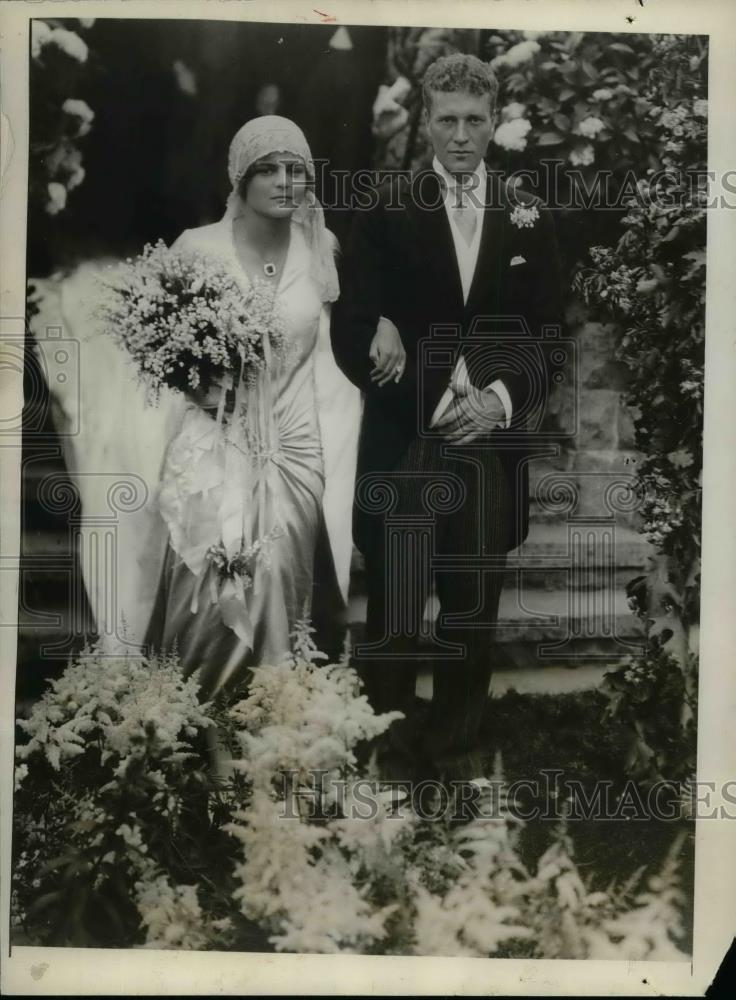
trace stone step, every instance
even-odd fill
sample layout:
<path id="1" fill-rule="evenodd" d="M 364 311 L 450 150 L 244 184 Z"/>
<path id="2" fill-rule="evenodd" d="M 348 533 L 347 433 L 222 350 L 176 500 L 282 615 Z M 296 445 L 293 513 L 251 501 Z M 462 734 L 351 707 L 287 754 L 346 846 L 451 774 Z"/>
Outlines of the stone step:
<path id="1" fill-rule="evenodd" d="M 585 521 L 564 521 L 558 517 L 555 522 L 546 524 L 532 523 L 527 538 L 521 546 L 509 553 L 507 561 L 509 565 L 520 566 L 527 565 L 532 567 L 536 564 L 562 565 L 569 561 L 570 541 L 573 537 L 579 547 L 581 538 L 587 540 L 588 550 L 585 554 L 586 565 L 601 566 L 611 557 L 599 541 L 605 533 L 607 539 L 611 538 L 612 556 L 616 566 L 638 568 L 646 565 L 649 556 L 654 553 L 654 549 L 638 531 L 627 525 L 615 524 L 611 525 L 599 523 L 592 519 Z"/>
<path id="2" fill-rule="evenodd" d="M 639 649 L 643 636 L 643 623 L 631 612 L 624 592 L 586 592 L 546 591 L 531 587 L 522 591 L 507 590 L 502 593 L 497 624 L 489 633 L 494 642 L 508 646 L 512 662 L 523 660 L 532 665 L 539 657 L 557 661 L 562 658 L 578 659 L 583 656 L 590 658 L 610 657 L 614 659 L 625 654 L 632 645 Z M 348 618 L 354 642 L 361 641 L 365 621 L 367 598 L 363 595 L 355 595 L 349 601 Z M 432 594 L 425 610 L 424 627 L 427 632 L 439 609 L 436 597 Z M 533 654 L 519 656 L 522 647 L 538 650 Z M 540 644 L 549 648 L 539 651 Z"/>
<path id="3" fill-rule="evenodd" d="M 532 523 L 527 541 L 507 555 L 507 568 L 528 573 L 552 570 L 564 570 L 570 566 L 570 532 L 566 523 Z M 46 556 L 72 555 L 74 536 L 77 529 L 61 518 L 48 515 L 46 524 L 39 525 L 36 517 L 30 517 L 26 511 L 21 530 L 21 551 L 9 551 L 6 544 L 6 556 L 28 558 L 38 562 Z M 613 536 L 613 560 L 616 568 L 626 571 L 639 569 L 646 565 L 648 557 L 654 551 L 641 534 L 626 526 L 615 526 Z M 586 556 L 586 569 L 604 569 L 604 553 L 599 550 L 592 550 Z M 357 552 L 352 561 L 352 576 L 358 580 L 363 574 L 362 557 Z M 591 537 L 597 534 L 595 527 L 591 527 Z"/>
<path id="4" fill-rule="evenodd" d="M 610 447 L 601 447 L 595 443 L 595 436 L 583 434 L 576 450 L 564 452 L 560 456 L 535 460 L 529 465 L 530 493 L 530 518 L 532 522 L 553 523 L 570 513 L 574 516 L 585 514 L 600 516 L 613 513 L 617 523 L 637 528 L 640 517 L 637 499 L 627 495 L 625 487 L 632 486 L 641 456 L 630 448 L 623 439 Z M 615 410 L 619 410 L 618 393 L 613 392 L 609 401 Z M 571 511 L 567 507 L 572 502 L 573 506 Z"/>
<path id="5" fill-rule="evenodd" d="M 506 569 L 503 575 L 503 590 L 541 590 L 549 592 L 584 591 L 588 592 L 611 591 L 624 591 L 628 582 L 643 572 L 645 567 L 640 565 L 587 568 L 581 572 L 574 572 L 564 566 L 542 565 L 536 568 L 511 567 Z M 363 572 L 359 571 L 352 575 L 350 585 L 350 596 L 363 596 L 367 591 Z"/>
<path id="6" fill-rule="evenodd" d="M 560 637 L 569 622 L 579 636 L 593 638 L 599 635 L 598 628 L 607 629 L 615 624 L 616 634 L 632 636 L 641 634 L 642 624 L 629 607 L 625 592 L 599 592 L 592 594 L 585 592 L 545 591 L 538 588 L 529 588 L 521 591 L 504 590 L 501 596 L 496 630 L 500 641 L 554 640 Z M 365 622 L 367 597 L 361 594 L 350 596 L 347 618 L 350 625 Z M 436 618 L 440 606 L 434 593 L 428 600 L 424 616 L 425 626 Z"/>
<path id="7" fill-rule="evenodd" d="M 501 697 L 508 692 L 513 690 L 518 694 L 568 694 L 598 688 L 603 680 L 603 676 L 611 665 L 599 662 L 592 663 L 586 661 L 567 665 L 548 665 L 541 668 L 537 664 L 534 668 L 506 667 L 493 670 L 488 693 L 491 698 Z M 418 671 L 416 694 L 420 699 L 427 700 L 432 696 L 433 682 L 431 668 Z"/>
<path id="8" fill-rule="evenodd" d="M 575 590 L 595 591 L 600 590 L 623 591 L 628 581 L 646 570 L 648 558 L 654 551 L 644 537 L 629 527 L 614 526 L 610 552 L 600 544 L 600 536 L 595 526 L 590 529 L 591 539 L 584 552 L 579 552 L 579 565 L 573 566 L 571 555 L 571 534 L 567 523 L 558 523 L 550 525 L 532 525 L 527 539 L 523 545 L 508 554 L 504 582 L 504 589 L 539 589 L 549 592 Z M 365 594 L 364 565 L 362 555 L 355 549 L 351 565 L 351 597 Z"/>

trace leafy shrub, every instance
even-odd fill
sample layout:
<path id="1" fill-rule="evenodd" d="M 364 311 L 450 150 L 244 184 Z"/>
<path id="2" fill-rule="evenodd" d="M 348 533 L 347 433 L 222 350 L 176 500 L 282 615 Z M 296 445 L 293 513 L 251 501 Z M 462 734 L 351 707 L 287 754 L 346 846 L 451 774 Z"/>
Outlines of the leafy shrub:
<path id="1" fill-rule="evenodd" d="M 165 873 L 178 879 L 204 863 L 196 828 L 208 827 L 206 775 L 202 772 L 199 743 L 212 721 L 198 701 L 195 681 L 183 681 L 177 659 L 111 659 L 88 649 L 50 687 L 25 721 L 18 722 L 30 739 L 18 747 L 15 808 L 18 846 L 15 877 L 15 899 L 18 919 L 38 943 L 83 945 L 142 942 L 135 901 L 142 890 L 150 897 L 152 883 Z"/>
<path id="2" fill-rule="evenodd" d="M 614 247 L 593 247 L 589 253 L 593 264 L 578 271 L 574 284 L 596 315 L 616 322 L 622 330 L 616 353 L 631 371 L 626 401 L 635 415 L 636 446 L 645 454 L 637 469 L 643 516 L 642 530 L 659 551 L 649 573 L 629 583 L 631 605 L 649 626 L 650 650 L 638 664 L 627 664 L 610 679 L 614 711 L 627 713 L 639 748 L 634 754 L 639 774 L 678 776 L 684 766 L 695 769 L 693 720 L 696 683 L 700 564 L 703 391 L 707 190 L 696 179 L 704 176 L 707 159 L 707 103 L 702 96 L 703 60 L 679 39 L 670 37 L 655 41 L 656 70 L 652 69 L 647 94 L 651 106 L 648 115 L 668 179 L 664 189 L 652 180 L 640 179 L 637 196 L 630 199 L 623 232 Z M 681 674 L 681 694 L 674 721 L 680 725 L 682 742 L 673 747 L 669 730 L 673 721 L 664 708 L 638 696 L 627 675 L 644 676 L 659 689 L 671 688 L 669 677 L 673 663 Z M 656 719 L 664 721 L 658 736 Z"/>

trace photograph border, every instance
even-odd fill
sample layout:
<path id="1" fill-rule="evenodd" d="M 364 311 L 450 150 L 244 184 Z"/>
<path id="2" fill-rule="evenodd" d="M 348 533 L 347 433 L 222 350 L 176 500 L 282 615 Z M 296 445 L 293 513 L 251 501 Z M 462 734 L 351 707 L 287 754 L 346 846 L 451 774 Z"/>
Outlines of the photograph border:
<path id="1" fill-rule="evenodd" d="M 4 552 L 18 553 L 20 526 L 20 427 L 0 436 L 0 989 L 7 994 L 205 994 L 584 995 L 703 995 L 732 941 L 736 910 L 735 824 L 723 818 L 697 821 L 693 959 L 689 963 L 515 960 L 380 956 L 213 953 L 19 947 L 9 945 L 10 855 L 11 848 L 17 574 L 7 567 Z M 736 8 L 726 0 L 648 2 L 621 0 L 602 5 L 590 0 L 513 0 L 443 2 L 438 0 L 334 0 L 318 11 L 310 3 L 282 0 L 278 5 L 237 0 L 177 0 L 176 5 L 147 0 L 6 1 L 0 6 L 2 157 L 0 196 L 0 426 L 9 427 L 22 409 L 22 371 L 3 345 L 23 335 L 25 306 L 25 243 L 28 149 L 29 19 L 43 17 L 136 18 L 401 25 L 696 34 L 709 35 L 709 168 L 719 179 L 736 166 L 733 96 L 736 91 Z M 736 534 L 733 530 L 733 495 L 736 490 L 736 363 L 734 359 L 736 211 L 716 207 L 708 216 L 701 625 L 698 745 L 698 781 L 713 783 L 712 810 L 729 804 L 721 797 L 725 782 L 736 780 L 736 675 L 732 668 L 736 646 Z"/>

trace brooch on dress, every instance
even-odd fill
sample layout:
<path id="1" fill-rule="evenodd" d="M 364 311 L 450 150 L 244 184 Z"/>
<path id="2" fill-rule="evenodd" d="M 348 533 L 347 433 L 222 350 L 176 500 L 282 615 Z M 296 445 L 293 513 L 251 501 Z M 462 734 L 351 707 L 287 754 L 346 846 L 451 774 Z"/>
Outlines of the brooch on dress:
<path id="1" fill-rule="evenodd" d="M 510 222 L 520 228 L 532 228 L 539 218 L 539 212 L 536 206 L 525 207 L 521 206 L 516 206 L 512 211 L 510 215 Z"/>

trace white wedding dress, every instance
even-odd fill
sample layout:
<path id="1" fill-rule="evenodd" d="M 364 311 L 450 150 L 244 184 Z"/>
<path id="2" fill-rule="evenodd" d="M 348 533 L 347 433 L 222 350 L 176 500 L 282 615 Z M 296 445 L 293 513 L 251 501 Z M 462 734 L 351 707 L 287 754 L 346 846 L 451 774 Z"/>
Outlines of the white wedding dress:
<path id="1" fill-rule="evenodd" d="M 148 406 L 125 354 L 97 327 L 90 310 L 96 298 L 96 268 L 85 267 L 61 284 L 55 306 L 52 283 L 34 329 L 63 322 L 66 335 L 80 339 L 80 391 L 54 381 L 55 349 L 42 335 L 39 340 L 53 391 L 70 427 L 79 422 L 79 433 L 65 439 L 68 465 L 82 497 L 81 541 L 83 553 L 100 549 L 91 543 L 103 514 L 110 515 L 110 481 L 127 482 L 143 502 L 130 501 L 114 513 L 116 536 L 114 568 L 103 573 L 93 559 L 82 558 L 86 586 L 100 636 L 109 649 L 176 645 L 186 675 L 197 670 L 204 698 L 241 679 L 250 664 L 276 662 L 287 650 L 294 621 L 309 615 L 316 544 L 324 525 L 335 576 L 343 598 L 347 601 L 352 543 L 350 527 L 361 402 L 359 392 L 336 367 L 329 340 L 329 307 L 323 306 L 310 273 L 310 253 L 299 225 L 292 222 L 290 243 L 275 297 L 284 321 L 290 348 L 287 362 L 276 361 L 267 382 L 269 455 L 255 480 L 236 425 L 228 429 L 176 392 L 164 393 L 157 407 Z M 243 593 L 229 583 L 223 588 L 205 555 L 209 545 L 238 540 L 240 531 L 253 539 L 274 528 L 267 564 L 258 563 L 253 586 Z M 176 244 L 224 263 L 246 290 L 249 281 L 235 254 L 230 218 L 184 233 Z"/>

